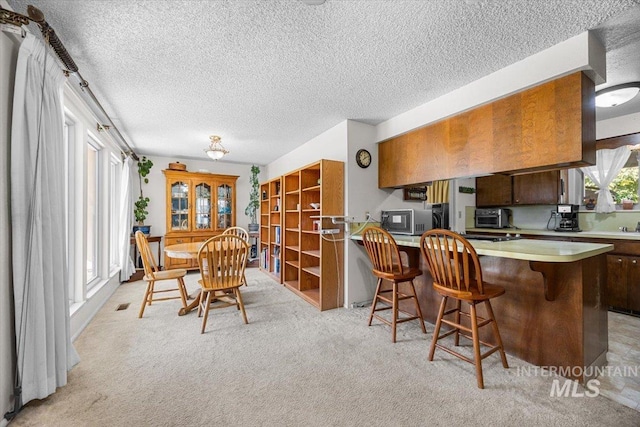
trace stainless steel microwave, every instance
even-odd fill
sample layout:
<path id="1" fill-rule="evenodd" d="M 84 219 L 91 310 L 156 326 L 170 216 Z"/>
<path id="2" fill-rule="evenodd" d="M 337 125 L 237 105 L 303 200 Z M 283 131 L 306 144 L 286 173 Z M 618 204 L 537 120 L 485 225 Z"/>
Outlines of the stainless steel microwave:
<path id="1" fill-rule="evenodd" d="M 502 208 L 488 208 L 484 209 L 475 209 L 475 228 L 504 228 L 509 227 L 509 222 L 511 215 L 511 210 Z"/>
<path id="2" fill-rule="evenodd" d="M 394 210 L 382 211 L 381 216 L 381 227 L 389 232 L 393 234 L 414 235 L 420 235 L 433 227 L 433 215 L 432 210 L 398 209 Z"/>

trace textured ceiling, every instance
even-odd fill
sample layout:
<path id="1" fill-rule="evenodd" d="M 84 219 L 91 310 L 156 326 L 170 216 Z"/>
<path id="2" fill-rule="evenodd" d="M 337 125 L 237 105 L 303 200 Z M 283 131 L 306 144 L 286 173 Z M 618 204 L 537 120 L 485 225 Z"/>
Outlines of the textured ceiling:
<path id="1" fill-rule="evenodd" d="M 221 135 L 224 146 L 232 152 L 221 161 L 266 164 L 348 118 L 374 125 L 585 31 L 600 26 L 597 32 L 608 50 L 608 84 L 640 79 L 639 0 L 446 0 L 416 1 L 328 0 L 321 6 L 309 6 L 295 0 L 226 1 L 22 0 L 8 2 L 16 11 L 24 14 L 28 3 L 40 8 L 77 63 L 81 73 L 123 134 L 139 154 L 202 159 L 211 134 Z"/>

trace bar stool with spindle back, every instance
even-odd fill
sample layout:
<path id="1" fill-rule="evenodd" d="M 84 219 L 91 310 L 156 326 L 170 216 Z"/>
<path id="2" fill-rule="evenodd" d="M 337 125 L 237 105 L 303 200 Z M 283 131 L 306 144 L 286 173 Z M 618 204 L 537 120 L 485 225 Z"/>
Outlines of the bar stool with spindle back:
<path id="1" fill-rule="evenodd" d="M 481 360 L 499 350 L 504 368 L 509 368 L 495 317 L 489 300 L 505 293 L 505 288 L 484 282 L 482 276 L 482 269 L 475 249 L 464 237 L 452 231 L 440 229 L 433 229 L 424 233 L 421 238 L 420 247 L 433 279 L 433 287 L 442 297 L 429 354 L 429 361 L 433 361 L 434 354 L 437 347 L 463 360 L 475 365 L 478 388 L 484 388 Z M 474 360 L 437 342 L 455 333 L 454 345 L 458 347 L 460 335 L 473 340 Z M 494 337 L 497 344 L 490 344 L 479 339 L 479 328 L 488 325 L 492 326 Z M 487 319 L 477 317 L 477 303 L 484 303 L 488 315 Z M 456 299 L 456 308 L 445 310 L 448 298 Z M 442 323 L 452 326 L 452 330 L 439 335 Z M 461 315 L 470 318 L 470 328 L 460 323 Z M 469 313 L 461 311 L 461 301 L 469 304 Z M 486 345 L 490 349 L 481 355 L 480 344 Z M 454 314 L 454 321 L 443 317 Z"/>
<path id="2" fill-rule="evenodd" d="M 392 327 L 392 342 L 396 343 L 396 324 L 418 319 L 423 332 L 426 334 L 426 330 L 417 298 L 413 279 L 422 274 L 421 270 L 404 266 L 401 261 L 400 252 L 394 239 L 391 234 L 379 227 L 370 227 L 365 230 L 362 236 L 362 240 L 373 265 L 373 273 L 378 279 L 375 293 L 371 308 L 368 324 L 370 327 L 373 317 Z M 416 314 L 401 310 L 398 302 L 408 299 L 414 300 Z M 400 293 L 398 285 L 408 281 L 411 294 Z M 390 321 L 375 312 L 392 309 L 392 320 Z M 393 283 L 392 289 L 382 290 L 382 283 L 385 280 Z M 403 313 L 409 317 L 399 317 L 399 312 Z M 382 307 L 377 307 L 378 302 L 382 303 Z"/>

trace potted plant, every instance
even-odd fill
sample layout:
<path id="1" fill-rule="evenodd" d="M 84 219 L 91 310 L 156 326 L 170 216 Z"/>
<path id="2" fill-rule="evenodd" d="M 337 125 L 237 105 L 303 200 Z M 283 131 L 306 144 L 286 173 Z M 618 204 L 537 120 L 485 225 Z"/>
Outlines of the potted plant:
<path id="1" fill-rule="evenodd" d="M 144 156 L 137 162 L 138 171 L 140 194 L 138 199 L 134 204 L 134 217 L 138 225 L 133 226 L 133 234 L 138 230 L 149 236 L 150 232 L 150 225 L 144 225 L 144 221 L 146 220 L 148 213 L 147 209 L 150 199 L 143 195 L 142 184 L 144 179 L 144 183 L 148 183 L 149 181 L 147 177 L 153 165 L 152 161 Z"/>
<path id="2" fill-rule="evenodd" d="M 259 191 L 259 186 L 258 175 L 260 172 L 260 168 L 254 165 L 251 168 L 250 184 L 251 188 L 249 199 L 249 203 L 245 210 L 245 215 L 249 216 L 251 221 L 248 226 L 249 231 L 258 231 L 259 225 L 257 222 L 257 212 L 260 206 Z"/>

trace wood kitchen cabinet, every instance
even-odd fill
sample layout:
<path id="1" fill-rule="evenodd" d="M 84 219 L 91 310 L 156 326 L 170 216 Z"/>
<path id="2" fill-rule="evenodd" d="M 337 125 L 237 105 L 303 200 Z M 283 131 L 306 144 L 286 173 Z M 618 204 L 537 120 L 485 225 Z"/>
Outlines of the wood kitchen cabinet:
<path id="1" fill-rule="evenodd" d="M 550 171 L 544 172 L 513 176 L 513 205 L 546 204 L 557 204 L 562 190 L 561 186 L 560 171 Z"/>
<path id="2" fill-rule="evenodd" d="M 631 311 L 640 315 L 640 256 L 616 255 L 607 255 L 607 305 L 613 310 Z"/>
<path id="3" fill-rule="evenodd" d="M 518 171 L 537 172 L 566 167 L 588 166 L 595 164 L 595 128 L 594 83 L 585 73 L 578 72 L 508 96 L 489 103 L 390 138 L 378 143 L 378 188 L 397 188 L 445 179 L 492 173 L 508 173 Z"/>
<path id="4" fill-rule="evenodd" d="M 482 207 L 543 204 L 553 205 L 558 203 L 562 189 L 561 171 L 548 171 L 514 176 L 496 175 L 476 178 L 476 207 Z"/>
<path id="5" fill-rule="evenodd" d="M 512 177 L 507 175 L 489 175 L 491 176 L 481 177 L 476 179 L 476 207 L 507 206 L 512 205 Z"/>
<path id="6" fill-rule="evenodd" d="M 204 241 L 213 236 L 221 233 L 227 228 L 235 226 L 235 206 L 236 194 L 235 187 L 238 176 L 197 173 L 183 171 L 163 170 L 166 181 L 166 225 L 165 246 L 182 243 L 187 243 Z M 193 260 L 172 258 L 165 256 L 165 269 L 181 268 L 192 269 L 198 268 L 197 262 Z"/>

